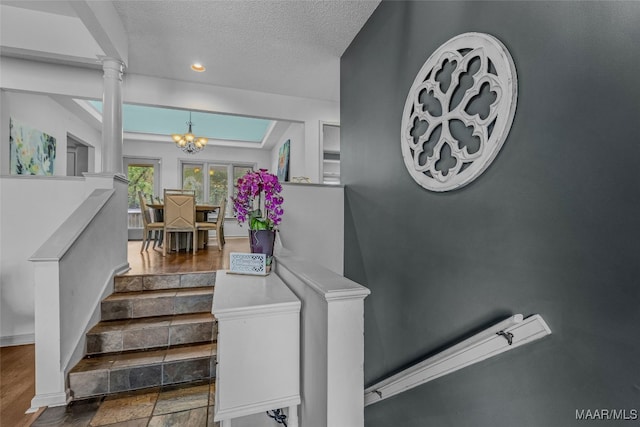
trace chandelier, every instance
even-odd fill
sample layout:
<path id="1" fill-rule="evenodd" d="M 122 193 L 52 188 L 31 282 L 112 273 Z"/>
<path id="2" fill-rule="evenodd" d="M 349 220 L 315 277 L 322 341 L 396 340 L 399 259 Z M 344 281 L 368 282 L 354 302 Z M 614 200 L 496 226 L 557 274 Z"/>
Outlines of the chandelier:
<path id="1" fill-rule="evenodd" d="M 202 137 L 198 137 L 193 134 L 192 130 L 191 111 L 189 114 L 189 120 L 186 124 L 188 125 L 188 132 L 185 134 L 172 134 L 172 138 L 178 147 L 188 154 L 194 154 L 202 150 L 206 145 L 208 141 L 207 138 Z"/>

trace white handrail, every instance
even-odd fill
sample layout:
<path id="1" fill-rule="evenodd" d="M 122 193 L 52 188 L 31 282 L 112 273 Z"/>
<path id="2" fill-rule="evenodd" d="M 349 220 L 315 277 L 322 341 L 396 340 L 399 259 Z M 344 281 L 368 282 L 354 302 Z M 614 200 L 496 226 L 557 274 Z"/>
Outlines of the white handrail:
<path id="1" fill-rule="evenodd" d="M 551 334 L 551 330 L 540 315 L 533 315 L 524 320 L 522 314 L 517 314 L 439 353 L 365 389 L 365 406 L 375 403 L 430 381 L 468 366 Z"/>

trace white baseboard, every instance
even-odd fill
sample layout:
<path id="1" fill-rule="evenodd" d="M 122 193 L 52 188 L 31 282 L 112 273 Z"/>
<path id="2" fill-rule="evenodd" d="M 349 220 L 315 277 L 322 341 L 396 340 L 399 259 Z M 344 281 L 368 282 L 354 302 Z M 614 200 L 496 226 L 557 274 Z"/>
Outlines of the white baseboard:
<path id="1" fill-rule="evenodd" d="M 16 346 L 20 345 L 31 344 L 35 344 L 35 336 L 34 332 L 29 334 L 16 335 L 10 336 L 0 337 L 0 347 Z"/>
<path id="2" fill-rule="evenodd" d="M 45 407 L 66 406 L 71 400 L 70 391 L 68 388 L 65 392 L 42 394 L 36 394 L 31 401 L 31 408 L 25 412 L 30 413 L 36 412 L 40 407 Z"/>

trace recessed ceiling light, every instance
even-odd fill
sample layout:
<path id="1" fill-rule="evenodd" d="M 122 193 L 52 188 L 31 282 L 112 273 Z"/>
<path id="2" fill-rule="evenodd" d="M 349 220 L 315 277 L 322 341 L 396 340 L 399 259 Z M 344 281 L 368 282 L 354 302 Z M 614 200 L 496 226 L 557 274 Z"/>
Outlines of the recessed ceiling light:
<path id="1" fill-rule="evenodd" d="M 191 69 L 197 72 L 204 72 L 206 68 L 201 64 L 199 63 L 194 63 L 191 65 Z"/>

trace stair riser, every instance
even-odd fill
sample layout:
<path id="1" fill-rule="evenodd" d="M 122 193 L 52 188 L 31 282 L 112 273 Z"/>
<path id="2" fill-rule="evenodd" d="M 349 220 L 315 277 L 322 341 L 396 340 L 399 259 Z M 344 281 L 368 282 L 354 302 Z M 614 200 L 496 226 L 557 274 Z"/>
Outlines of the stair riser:
<path id="1" fill-rule="evenodd" d="M 199 287 L 210 287 L 214 286 L 215 280 L 215 273 L 189 273 L 191 274 L 168 275 L 130 276 L 119 276 L 115 277 L 114 288 L 114 292 L 135 292 L 148 290 L 171 289 L 179 289 Z"/>
<path id="2" fill-rule="evenodd" d="M 182 324 L 168 325 L 150 328 L 108 331 L 87 335 L 87 355 L 106 353 L 145 349 L 159 348 L 179 345 L 213 341 L 217 333 L 217 322 L 212 321 Z"/>
<path id="3" fill-rule="evenodd" d="M 162 386 L 207 379 L 215 377 L 215 368 L 216 359 L 215 355 L 209 357 L 193 359 L 170 361 L 142 366 L 126 367 L 119 369 L 106 369 L 84 372 L 69 373 L 69 385 L 73 393 L 73 398 L 78 399 L 120 392 L 136 390 L 151 387 Z"/>
<path id="4" fill-rule="evenodd" d="M 143 299 L 138 299 L 134 298 L 128 299 L 109 301 L 103 301 L 101 305 L 101 320 L 118 320 L 151 317 L 179 314 L 202 313 L 211 312 L 213 296 L 211 293 L 206 295 L 180 295 L 173 297 L 163 297 Z"/>

